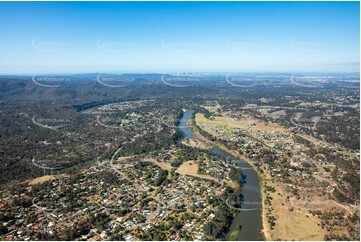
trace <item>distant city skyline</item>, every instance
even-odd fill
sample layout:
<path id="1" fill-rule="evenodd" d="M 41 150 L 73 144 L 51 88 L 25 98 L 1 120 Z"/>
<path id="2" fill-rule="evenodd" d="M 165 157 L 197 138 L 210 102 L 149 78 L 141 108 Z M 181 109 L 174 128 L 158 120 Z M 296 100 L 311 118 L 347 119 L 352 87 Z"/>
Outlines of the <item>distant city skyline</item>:
<path id="1" fill-rule="evenodd" d="M 103 72 L 122 73 L 203 72 L 213 73 L 240 72 L 360 72 L 360 25 L 359 2 L 0 2 L 0 19 L 2 36 L 0 40 L 0 74 L 63 73 L 92 73 Z"/>

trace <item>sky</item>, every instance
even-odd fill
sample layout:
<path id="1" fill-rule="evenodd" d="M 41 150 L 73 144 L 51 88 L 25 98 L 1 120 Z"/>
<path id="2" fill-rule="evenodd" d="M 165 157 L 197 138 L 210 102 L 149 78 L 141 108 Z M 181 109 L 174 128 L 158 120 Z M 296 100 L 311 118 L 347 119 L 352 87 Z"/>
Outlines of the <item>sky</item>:
<path id="1" fill-rule="evenodd" d="M 360 60 L 360 9 L 359 2 L 0 2 L 0 74 L 52 73 L 84 73 L 107 72 L 117 73 L 208 72 L 359 72 Z"/>

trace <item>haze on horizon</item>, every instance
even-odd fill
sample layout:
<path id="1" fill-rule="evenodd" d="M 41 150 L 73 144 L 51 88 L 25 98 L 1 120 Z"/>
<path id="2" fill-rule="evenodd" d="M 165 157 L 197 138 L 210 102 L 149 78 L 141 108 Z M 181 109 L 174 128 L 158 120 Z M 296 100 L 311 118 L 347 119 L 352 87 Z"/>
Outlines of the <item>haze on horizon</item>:
<path id="1" fill-rule="evenodd" d="M 141 72 L 175 72 L 179 71 L 202 72 L 235 72 L 239 71 L 264 72 L 359 72 L 360 61 L 360 25 L 359 2 L 35 2 L 0 2 L 0 17 L 2 37 L 0 41 L 0 74 L 49 73 Z"/>

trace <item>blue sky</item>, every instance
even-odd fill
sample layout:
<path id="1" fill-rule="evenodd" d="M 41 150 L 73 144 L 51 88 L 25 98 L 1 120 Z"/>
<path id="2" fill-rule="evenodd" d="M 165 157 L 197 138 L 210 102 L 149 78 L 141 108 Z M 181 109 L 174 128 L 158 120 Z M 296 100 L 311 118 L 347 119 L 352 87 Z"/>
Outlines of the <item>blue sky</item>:
<path id="1" fill-rule="evenodd" d="M 0 2 L 0 73 L 45 73 L 94 72 L 167 72 L 187 71 L 212 72 L 262 71 L 285 72 L 358 72 L 360 56 L 360 19 L 358 2 L 152 2 L 35 2 Z"/>

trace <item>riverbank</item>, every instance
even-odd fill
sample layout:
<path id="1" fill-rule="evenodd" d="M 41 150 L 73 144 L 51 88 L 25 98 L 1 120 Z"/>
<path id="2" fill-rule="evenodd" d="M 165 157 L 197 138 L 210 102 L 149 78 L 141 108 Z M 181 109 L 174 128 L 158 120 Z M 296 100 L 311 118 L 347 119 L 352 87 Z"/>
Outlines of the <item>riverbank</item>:
<path id="1" fill-rule="evenodd" d="M 261 178 L 260 184 L 262 189 L 261 190 L 262 208 L 262 229 L 263 235 L 265 240 L 269 241 L 273 240 L 271 236 L 271 233 L 269 225 L 268 227 L 267 215 L 266 200 L 265 185 L 265 176 L 263 175 L 259 177 Z"/>
<path id="2" fill-rule="evenodd" d="M 265 240 L 274 240 L 278 239 L 293 240 L 323 240 L 325 234 L 323 229 L 320 226 L 321 221 L 307 212 L 302 212 L 292 209 L 292 205 L 287 200 L 287 196 L 292 197 L 291 193 L 287 192 L 286 184 L 276 182 L 266 170 L 262 174 L 257 168 L 252 160 L 238 153 L 237 151 L 229 149 L 215 139 L 212 142 L 211 137 L 212 136 L 217 138 L 217 133 L 213 133 L 199 127 L 196 121 L 194 123 L 195 138 L 201 136 L 203 140 L 208 138 L 207 143 L 209 145 L 215 145 L 226 151 L 238 159 L 243 160 L 249 164 L 258 175 L 261 196 L 262 212 L 261 210 L 262 226 L 262 233 Z M 271 231 L 269 219 L 277 220 L 277 226 L 274 226 Z M 269 185 L 276 191 L 270 192 L 265 189 Z M 299 228 L 304 228 L 305 230 L 301 233 L 299 233 Z M 271 206 L 268 202 L 269 195 L 271 198 Z M 225 123 L 223 129 L 227 129 L 227 125 Z M 204 131 L 210 134 L 209 138 L 204 132 Z"/>
<path id="3" fill-rule="evenodd" d="M 266 205 L 265 207 L 266 195 L 264 190 L 265 184 L 265 178 L 264 174 L 260 173 L 257 168 L 253 163 L 251 160 L 246 157 L 241 155 L 235 151 L 229 149 L 229 148 L 222 144 L 216 141 L 212 141 L 201 135 L 201 134 L 195 125 L 192 125 L 193 130 L 194 134 L 194 139 L 199 139 L 195 142 L 197 143 L 201 142 L 199 143 L 205 142 L 204 146 L 207 147 L 212 147 L 216 146 L 230 154 L 238 159 L 241 159 L 246 161 L 258 175 L 261 195 L 262 205 L 262 210 L 261 214 L 262 220 L 262 233 L 265 240 L 272 240 L 269 227 L 268 224 L 266 212 Z"/>
<path id="4" fill-rule="evenodd" d="M 266 195 L 264 191 L 264 178 L 263 174 L 260 173 L 254 165 L 253 162 L 246 157 L 241 155 L 235 151 L 229 149 L 229 148 L 222 144 L 216 141 L 212 141 L 203 136 L 195 125 L 192 125 L 193 130 L 194 134 L 194 139 L 198 139 L 196 143 L 200 143 L 205 142 L 204 146 L 207 147 L 218 147 L 228 153 L 235 157 L 235 158 L 245 160 L 252 168 L 257 174 L 259 179 L 258 181 L 261 189 L 260 190 L 261 197 L 262 203 L 262 210 L 261 214 L 262 224 L 262 234 L 264 239 L 267 240 L 272 240 L 270 232 L 268 225 L 266 213 L 266 209 L 265 205 Z"/>

